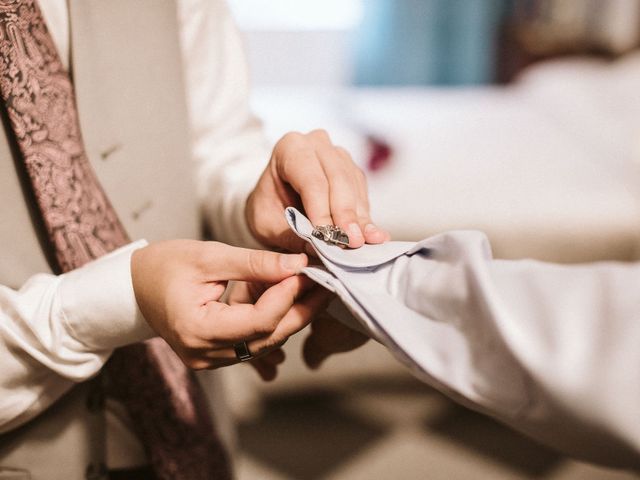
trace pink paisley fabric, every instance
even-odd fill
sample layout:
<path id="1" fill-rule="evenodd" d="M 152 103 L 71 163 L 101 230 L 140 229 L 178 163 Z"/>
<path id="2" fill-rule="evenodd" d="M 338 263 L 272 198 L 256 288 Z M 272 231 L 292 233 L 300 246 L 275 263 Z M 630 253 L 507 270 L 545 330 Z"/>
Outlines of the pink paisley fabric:
<path id="1" fill-rule="evenodd" d="M 58 265 L 64 271 L 71 270 L 128 242 L 127 236 L 114 211 L 92 172 L 84 152 L 70 79 L 61 62 L 41 16 L 33 3 L 13 0 L 1 2 L 2 28 L 0 32 L 0 60 L 1 64 L 0 87 L 10 121 L 40 209 L 47 233 L 53 244 Z"/>
<path id="2" fill-rule="evenodd" d="M 93 172 L 83 146 L 72 84 L 68 72 L 64 69 L 35 0 L 0 0 L 0 90 L 19 156 L 23 161 L 58 267 L 64 273 L 129 242 L 128 236 Z M 109 391 L 126 405 L 134 422 L 134 427 L 144 445 L 156 476 L 161 479 L 205 480 L 230 478 L 230 470 L 224 449 L 215 434 L 201 389 L 195 378 L 163 340 L 155 340 L 118 349 L 106 367 Z"/>

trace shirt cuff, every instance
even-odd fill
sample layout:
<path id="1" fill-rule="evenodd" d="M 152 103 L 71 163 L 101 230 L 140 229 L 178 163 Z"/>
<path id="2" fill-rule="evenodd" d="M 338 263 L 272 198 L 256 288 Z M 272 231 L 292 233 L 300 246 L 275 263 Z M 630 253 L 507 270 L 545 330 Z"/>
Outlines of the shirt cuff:
<path id="1" fill-rule="evenodd" d="M 253 190 L 254 186 L 250 188 L 240 192 L 237 194 L 238 200 L 236 203 L 236 215 L 239 220 L 238 227 L 239 236 L 241 240 L 240 245 L 245 248 L 261 250 L 267 250 L 270 248 L 257 240 L 253 235 L 248 224 L 246 216 L 246 205 L 249 196 Z"/>
<path id="2" fill-rule="evenodd" d="M 131 257 L 134 251 L 147 245 L 147 241 L 139 240 L 118 249 L 80 268 L 64 274 L 59 287 L 59 299 L 64 322 L 71 336 L 86 349 L 94 351 L 108 350 L 152 338 L 155 334 L 142 315 L 136 302 L 131 275 Z"/>
<path id="3" fill-rule="evenodd" d="M 249 196 L 255 187 L 262 169 L 258 163 L 246 162 L 225 167 L 225 171 L 203 176 L 210 179 L 203 184 L 201 194 L 205 215 L 211 230 L 212 238 L 218 241 L 239 247 L 255 249 L 267 249 L 252 234 L 248 225 L 245 213 L 246 205 Z"/>

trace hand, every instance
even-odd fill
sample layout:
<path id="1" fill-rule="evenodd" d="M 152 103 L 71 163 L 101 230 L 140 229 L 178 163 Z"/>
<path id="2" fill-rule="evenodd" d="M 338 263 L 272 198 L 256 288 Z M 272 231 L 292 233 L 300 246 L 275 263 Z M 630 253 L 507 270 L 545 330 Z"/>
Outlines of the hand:
<path id="1" fill-rule="evenodd" d="M 323 288 L 315 286 L 314 282 L 306 277 L 301 277 L 305 284 L 304 296 L 298 301 L 299 318 L 283 319 L 271 336 L 273 343 L 270 351 L 265 355 L 254 359 L 248 362 L 252 365 L 263 380 L 270 381 L 276 378 L 279 364 L 285 361 L 285 354 L 281 347 L 289 336 L 305 326 L 311 319 L 315 312 L 325 308 L 332 296 L 331 292 Z M 227 299 L 230 306 L 255 303 L 269 288 L 270 284 L 255 282 L 234 282 Z"/>
<path id="2" fill-rule="evenodd" d="M 221 243 L 184 240 L 172 240 L 150 245 L 134 252 L 131 263 L 134 292 L 142 314 L 153 329 L 166 340 L 186 365 L 195 369 L 214 368 L 237 363 L 233 345 L 245 340 L 254 356 L 263 355 L 276 348 L 290 335 L 304 327 L 309 321 L 309 311 L 314 309 L 317 299 L 300 299 L 309 285 L 309 280 L 295 274 L 308 263 L 305 254 L 289 255 L 232 247 Z M 229 280 L 242 280 L 268 283 L 255 302 L 230 305 L 220 302 Z"/>
<path id="3" fill-rule="evenodd" d="M 283 211 L 288 205 L 303 209 L 314 225 L 336 224 L 348 234 L 350 241 L 349 246 L 356 249 L 365 243 L 381 243 L 389 239 L 388 233 L 374 225 L 370 217 L 366 178 L 364 174 L 353 162 L 350 156 L 343 148 L 333 145 L 327 133 L 322 130 L 315 130 L 307 134 L 288 133 L 276 144 L 269 163 L 248 199 L 245 213 L 249 228 L 256 239 L 265 245 L 281 248 L 294 252 L 302 252 L 306 245 L 304 241 L 291 232 L 283 216 Z"/>
<path id="4" fill-rule="evenodd" d="M 311 332 L 304 342 L 303 349 L 303 357 L 305 362 L 309 368 L 315 369 L 319 368 L 322 362 L 332 354 L 345 352 L 353 350 L 365 344 L 370 339 L 367 336 L 346 326 L 337 320 L 325 313 L 317 317 L 311 325 Z"/>

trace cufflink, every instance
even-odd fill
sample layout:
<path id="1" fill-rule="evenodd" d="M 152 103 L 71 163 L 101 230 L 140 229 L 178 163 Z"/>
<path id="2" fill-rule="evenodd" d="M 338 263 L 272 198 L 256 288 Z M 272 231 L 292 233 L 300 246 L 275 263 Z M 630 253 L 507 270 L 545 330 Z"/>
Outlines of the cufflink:
<path id="1" fill-rule="evenodd" d="M 349 237 L 341 228 L 334 225 L 321 225 L 315 227 L 312 232 L 313 236 L 327 243 L 343 247 L 347 247 L 349 244 Z"/>

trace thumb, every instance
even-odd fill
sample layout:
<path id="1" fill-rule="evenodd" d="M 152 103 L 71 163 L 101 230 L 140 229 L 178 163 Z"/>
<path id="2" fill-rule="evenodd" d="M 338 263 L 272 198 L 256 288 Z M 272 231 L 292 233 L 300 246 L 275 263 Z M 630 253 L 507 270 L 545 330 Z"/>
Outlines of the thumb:
<path id="1" fill-rule="evenodd" d="M 305 252 L 315 257 L 317 256 L 311 245 L 293 232 L 287 226 L 287 230 L 281 233 L 274 242 L 275 246 L 283 249 L 289 252 Z"/>
<path id="2" fill-rule="evenodd" d="M 221 244 L 222 248 L 218 255 L 222 255 L 216 263 L 220 266 L 215 273 L 222 280 L 239 280 L 253 282 L 277 283 L 284 279 L 297 274 L 308 264 L 308 257 L 304 254 L 285 254 L 268 251 L 239 248 Z"/>

